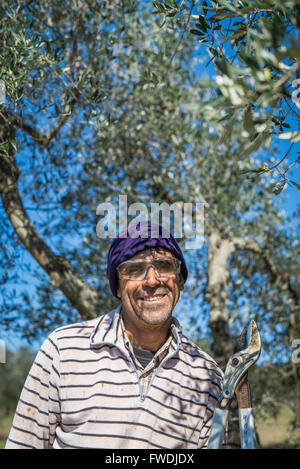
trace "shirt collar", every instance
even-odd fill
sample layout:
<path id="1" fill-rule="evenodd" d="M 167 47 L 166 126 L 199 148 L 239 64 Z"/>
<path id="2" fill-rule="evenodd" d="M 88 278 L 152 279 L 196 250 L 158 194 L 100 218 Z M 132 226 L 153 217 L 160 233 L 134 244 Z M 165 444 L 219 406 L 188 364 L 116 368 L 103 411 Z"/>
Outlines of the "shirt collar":
<path id="1" fill-rule="evenodd" d="M 111 311 L 111 312 L 100 317 L 95 327 L 90 336 L 90 345 L 91 347 L 104 344 L 114 344 L 120 347 L 128 348 L 128 342 L 130 342 L 125 330 L 122 318 L 122 305 L 120 305 L 115 309 Z M 178 321 L 175 317 L 172 317 L 171 327 L 170 328 L 171 344 L 176 348 L 179 344 L 182 331 L 181 327 Z"/>

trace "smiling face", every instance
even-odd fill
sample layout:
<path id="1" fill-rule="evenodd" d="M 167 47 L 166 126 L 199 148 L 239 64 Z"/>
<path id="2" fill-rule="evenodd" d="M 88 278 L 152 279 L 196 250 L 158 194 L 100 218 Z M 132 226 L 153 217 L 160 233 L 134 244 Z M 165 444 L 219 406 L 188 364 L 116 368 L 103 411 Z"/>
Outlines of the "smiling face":
<path id="1" fill-rule="evenodd" d="M 183 290 L 184 284 L 183 278 L 181 274 L 173 274 L 164 280 L 158 279 L 153 266 L 150 266 L 144 280 L 131 280 L 120 278 L 117 293 L 121 299 L 124 322 L 136 329 L 142 329 L 165 325 L 168 328 L 171 321 L 172 312 L 180 296 L 180 290 Z M 142 259 L 149 260 L 156 258 L 175 257 L 172 253 L 162 248 L 154 248 L 142 251 L 133 256 L 130 260 Z"/>

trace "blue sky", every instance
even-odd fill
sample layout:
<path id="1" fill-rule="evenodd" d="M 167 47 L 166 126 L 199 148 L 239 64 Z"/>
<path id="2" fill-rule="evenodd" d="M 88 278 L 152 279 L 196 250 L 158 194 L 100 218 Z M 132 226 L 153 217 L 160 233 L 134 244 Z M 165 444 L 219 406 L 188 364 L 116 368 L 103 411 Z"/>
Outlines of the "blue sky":
<path id="1" fill-rule="evenodd" d="M 288 184 L 280 196 L 274 196 L 274 200 L 279 210 L 285 210 L 287 217 L 291 216 L 299 204 L 299 198 L 300 192 L 292 184 Z M 11 333 L 2 335 L 0 330 L 0 338 L 5 340 L 9 348 L 14 349 L 18 348 L 21 345 L 27 344 L 26 342 L 16 337 L 12 326 Z M 276 160 L 279 161 L 283 155 L 287 152 L 290 146 L 290 141 L 277 139 L 278 147 L 278 159 L 276 156 Z M 291 165 L 297 158 L 297 154 L 300 150 L 300 146 L 297 142 L 290 153 L 286 163 Z M 203 67 L 206 61 L 204 57 L 201 60 L 201 73 L 210 77 L 214 74 L 213 64 L 211 63 L 209 67 Z M 289 178 L 300 184 L 300 174 L 299 167 L 295 165 L 293 170 L 288 173 Z M 32 284 L 27 289 L 29 294 L 34 292 L 34 285 L 38 284 L 35 278 L 29 274 L 25 274 L 24 282 L 28 281 Z M 31 265 L 35 268 L 36 262 L 28 252 L 24 250 L 23 258 L 22 262 Z M 33 211 L 28 211 L 29 215 L 34 223 L 36 218 L 40 215 Z M 37 340 L 33 345 L 36 350 L 41 345 L 41 340 Z M 183 323 L 188 330 L 188 321 L 183 314 L 182 318 Z M 181 319 L 179 308 L 180 304 L 176 309 L 179 319 Z M 299 219 L 295 219 L 295 224 L 299 225 Z M 292 118 L 293 128 L 295 125 L 294 118 Z M 22 157 L 27 158 L 28 155 L 24 153 Z M 17 289 L 22 287 L 22 285 L 14 287 Z M 91 229 L 94 231 L 95 227 Z M 53 247 L 55 249 L 54 244 Z"/>
<path id="2" fill-rule="evenodd" d="M 291 216 L 299 206 L 299 198 L 300 192 L 293 185 L 289 184 L 285 188 L 281 194 L 277 196 L 274 195 L 274 201 L 279 210 L 283 210 L 286 214 L 287 218 Z M 182 323 L 183 326 L 186 333 L 193 333 L 193 327 L 190 326 L 189 321 L 189 305 L 182 300 L 176 307 L 175 314 Z M 12 327 L 10 333 L 0 334 L 0 339 L 4 339 L 7 344 L 7 347 L 14 350 L 23 345 L 28 345 L 28 343 L 16 336 Z M 24 283 L 29 281 L 30 285 L 26 287 L 29 295 L 34 294 L 35 289 L 35 285 L 38 285 L 38 281 L 34 277 L 29 274 L 23 273 Z M 36 261 L 32 257 L 26 250 L 23 250 L 23 256 L 22 263 L 32 265 L 33 269 L 36 265 Z M 285 153 L 291 144 L 284 140 L 279 142 L 279 149 L 280 155 L 286 154 Z M 289 177 L 299 183 L 299 169 L 295 169 L 289 173 Z M 299 151 L 296 145 L 295 145 L 290 155 L 289 161 L 292 162 L 297 156 L 297 151 Z M 41 346 L 42 337 L 33 342 L 31 346 L 36 350 Z M 28 212 L 33 222 L 35 221 L 35 217 L 39 217 L 38 212 Z M 17 292 L 22 289 L 26 285 L 13 286 Z M 294 220 L 295 224 L 299 227 L 299 218 Z M 261 360 L 266 358 L 263 353 Z M 195 306 L 197 309 L 197 305 L 195 302 Z M 202 331 L 205 332 L 205 327 Z"/>
<path id="3" fill-rule="evenodd" d="M 279 210 L 284 210 L 289 218 L 299 205 L 299 197 L 300 193 L 293 185 L 287 185 L 282 194 L 278 196 L 274 196 L 274 200 Z M 176 306 L 175 314 L 181 322 L 186 332 L 193 334 L 193 327 L 190 326 L 189 321 L 189 304 L 183 300 Z M 0 339 L 4 339 L 10 349 L 14 350 L 23 345 L 28 345 L 28 343 L 16 336 L 12 327 L 10 332 L 0 334 Z M 23 275 L 24 281 L 30 282 L 30 285 L 26 288 L 29 294 L 34 294 L 35 289 L 35 285 L 38 285 L 38 281 L 33 277 L 25 272 Z M 34 268 L 36 266 L 36 262 L 26 250 L 23 250 L 23 256 L 22 263 L 27 263 Z M 295 170 L 289 174 L 289 177 L 299 181 L 299 171 Z M 33 342 L 32 347 L 36 350 L 40 347 L 43 337 Z M 280 145 L 282 153 L 283 153 L 288 145 L 288 143 L 284 141 Z M 33 221 L 38 214 L 33 211 L 30 215 Z M 14 286 L 18 292 L 18 289 L 23 289 L 24 285 Z M 295 224 L 299 225 L 299 218 L 295 220 Z M 203 331 L 205 333 L 205 327 Z M 196 303 L 195 306 L 197 308 Z"/>

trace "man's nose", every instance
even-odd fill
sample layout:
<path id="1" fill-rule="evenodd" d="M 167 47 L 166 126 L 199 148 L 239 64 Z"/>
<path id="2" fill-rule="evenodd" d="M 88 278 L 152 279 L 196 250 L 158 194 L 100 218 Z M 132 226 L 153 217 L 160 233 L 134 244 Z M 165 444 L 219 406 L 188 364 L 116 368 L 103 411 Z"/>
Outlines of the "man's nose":
<path id="1" fill-rule="evenodd" d="M 147 285 L 152 287 L 155 286 L 160 283 L 160 281 L 157 275 L 153 266 L 149 266 L 145 277 L 144 281 Z"/>

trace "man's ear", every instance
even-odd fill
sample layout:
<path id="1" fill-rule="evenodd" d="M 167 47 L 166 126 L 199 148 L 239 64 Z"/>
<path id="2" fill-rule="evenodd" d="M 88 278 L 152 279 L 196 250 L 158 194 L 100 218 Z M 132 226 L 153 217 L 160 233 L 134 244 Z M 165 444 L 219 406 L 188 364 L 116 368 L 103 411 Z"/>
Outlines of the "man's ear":
<path id="1" fill-rule="evenodd" d="M 121 298 L 121 294 L 120 285 L 118 281 L 117 291 L 116 289 L 117 295 L 117 296 L 120 300 Z"/>
<path id="2" fill-rule="evenodd" d="M 179 286 L 180 290 L 182 291 L 184 288 L 184 281 L 182 273 L 180 273 Z"/>

